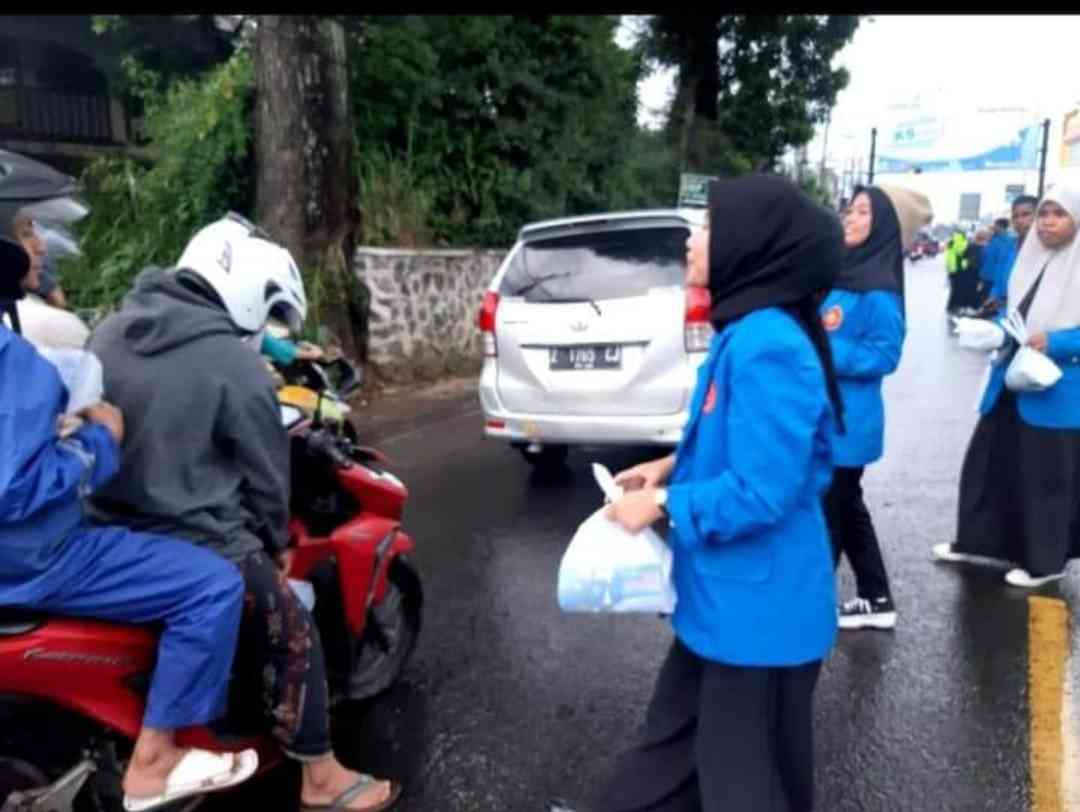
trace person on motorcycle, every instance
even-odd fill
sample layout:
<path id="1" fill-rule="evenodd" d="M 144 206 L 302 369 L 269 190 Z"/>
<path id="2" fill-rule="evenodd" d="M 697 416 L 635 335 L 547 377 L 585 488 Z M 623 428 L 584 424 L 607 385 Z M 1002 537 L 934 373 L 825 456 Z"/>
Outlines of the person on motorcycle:
<path id="1" fill-rule="evenodd" d="M 39 296 L 47 255 L 42 227 L 27 218 L 23 218 L 15 224 L 15 235 L 30 258 L 30 270 L 23 279 L 22 288 L 28 296 L 18 303 L 18 314 L 24 338 L 38 348 L 63 349 L 83 349 L 91 331 L 77 315 L 63 308 L 49 304 Z"/>
<path id="2" fill-rule="evenodd" d="M 116 471 L 125 429 L 121 411 L 103 401 L 81 412 L 86 424 L 61 440 L 56 421 L 66 408 L 69 395 L 55 367 L 21 336 L 15 301 L 24 296 L 26 279 L 35 268 L 21 236 L 69 190 L 63 176 L 38 163 L 0 152 L 0 308 L 12 322 L 12 329 L 0 322 L 0 606 L 126 623 L 163 622 L 157 661 L 168 665 L 153 672 L 141 729 L 123 780 L 126 809 L 143 811 L 185 796 L 234 785 L 253 775 L 258 761 L 254 750 L 229 756 L 176 746 L 172 733 L 177 728 L 204 724 L 222 716 L 242 606 L 242 580 L 235 566 L 184 541 L 113 527 L 94 527 L 85 520 L 81 499 L 102 486 Z"/>
<path id="3" fill-rule="evenodd" d="M 92 511 L 101 519 L 141 529 L 175 533 L 236 563 L 244 576 L 246 597 L 240 637 L 256 664 L 264 723 L 287 755 L 302 765 L 301 804 L 307 809 L 384 810 L 397 800 L 401 786 L 347 770 L 334 756 L 330 739 L 326 669 L 319 634 L 310 615 L 288 583 L 289 442 L 270 372 L 258 353 L 266 325 L 272 315 L 298 331 L 306 314 L 307 305 L 301 276 L 290 254 L 242 217 L 231 213 L 193 236 L 174 269 L 144 269 L 119 311 L 101 321 L 88 343 L 104 364 L 106 389 L 125 412 L 130 431 L 117 476 L 92 499 Z"/>

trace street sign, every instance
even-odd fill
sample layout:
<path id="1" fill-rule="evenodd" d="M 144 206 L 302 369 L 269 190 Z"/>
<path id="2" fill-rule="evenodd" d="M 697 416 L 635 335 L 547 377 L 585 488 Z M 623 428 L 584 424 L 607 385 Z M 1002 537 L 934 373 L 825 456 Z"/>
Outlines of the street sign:
<path id="1" fill-rule="evenodd" d="M 976 222 L 979 218 L 981 198 L 981 194 L 977 193 L 963 193 L 960 197 L 960 208 L 958 220 Z"/>
<path id="2" fill-rule="evenodd" d="M 1025 184 L 1008 184 L 1005 188 L 1005 194 L 1006 202 L 1011 205 L 1017 198 L 1024 194 L 1025 190 Z"/>
<path id="3" fill-rule="evenodd" d="M 707 190 L 709 181 L 718 179 L 714 176 L 683 173 L 680 177 L 680 185 L 678 203 L 678 207 L 690 207 L 707 208 Z"/>

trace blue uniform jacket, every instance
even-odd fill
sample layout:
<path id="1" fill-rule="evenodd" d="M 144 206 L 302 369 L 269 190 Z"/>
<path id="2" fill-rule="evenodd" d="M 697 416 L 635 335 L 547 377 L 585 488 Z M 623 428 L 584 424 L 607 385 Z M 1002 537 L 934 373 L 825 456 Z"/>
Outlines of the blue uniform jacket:
<path id="1" fill-rule="evenodd" d="M 80 497 L 101 484 L 117 470 L 120 450 L 104 426 L 86 425 L 65 440 L 59 440 L 55 422 L 66 406 L 68 395 L 55 368 L 21 337 L 0 324 L 0 543 L 4 571 L 0 573 L 0 586 L 15 586 L 41 573 L 51 560 L 51 550 L 83 521 Z M 19 602 L 8 593 L 4 593 L 8 603 Z"/>
<path id="2" fill-rule="evenodd" d="M 990 295 L 1002 301 L 1007 300 L 1007 288 L 1010 275 L 1018 253 L 1018 241 L 1016 237 L 1010 234 L 998 234 L 992 238 L 986 249 L 981 275 L 990 285 Z"/>
<path id="3" fill-rule="evenodd" d="M 813 347 L 795 320 L 779 308 L 766 308 L 747 315 L 714 336 L 707 359 L 700 368 L 690 416 L 667 491 L 678 602 L 673 620 L 676 635 L 687 647 L 705 659 L 743 666 L 790 666 L 823 659 L 835 641 L 837 621 L 833 565 L 821 501 L 831 479 L 834 420 L 821 367 Z"/>
<path id="4" fill-rule="evenodd" d="M 1039 392 L 1016 392 L 1019 415 L 1027 423 L 1035 427 L 1058 429 L 1080 429 L 1080 328 L 1048 332 L 1048 344 L 1046 353 L 1062 370 L 1063 376 L 1052 388 Z M 985 415 L 992 410 L 1004 388 L 1004 381 L 1007 364 L 1002 363 L 994 365 L 980 405 L 980 412 Z"/>
<path id="5" fill-rule="evenodd" d="M 883 377 L 895 371 L 899 364 L 906 330 L 899 295 L 890 291 L 855 292 L 837 289 L 830 292 L 820 310 L 829 339 L 844 408 L 846 433 L 837 437 L 833 463 L 839 467 L 862 467 L 877 460 L 883 455 L 884 427 Z"/>

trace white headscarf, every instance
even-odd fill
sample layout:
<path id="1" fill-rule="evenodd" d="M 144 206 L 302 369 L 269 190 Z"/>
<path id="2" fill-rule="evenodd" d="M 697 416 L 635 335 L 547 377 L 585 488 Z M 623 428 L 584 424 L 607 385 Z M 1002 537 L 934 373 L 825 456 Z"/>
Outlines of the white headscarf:
<path id="1" fill-rule="evenodd" d="M 1032 230 L 1024 241 L 1008 284 L 1008 300 L 1011 307 L 1017 306 L 1025 297 L 1045 266 L 1046 270 L 1025 321 L 1030 333 L 1080 327 L 1080 188 L 1074 185 L 1055 185 L 1047 191 L 1040 202 L 1053 201 L 1062 207 L 1073 219 L 1077 227 L 1077 234 L 1070 243 L 1058 249 L 1050 249 L 1044 246 L 1037 234 L 1037 225 L 1033 225 Z"/>

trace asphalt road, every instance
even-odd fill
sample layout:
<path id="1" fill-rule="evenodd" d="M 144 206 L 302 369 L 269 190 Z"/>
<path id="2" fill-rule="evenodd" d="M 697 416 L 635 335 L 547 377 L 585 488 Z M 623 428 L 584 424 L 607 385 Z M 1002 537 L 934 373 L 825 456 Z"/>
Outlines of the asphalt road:
<path id="1" fill-rule="evenodd" d="M 671 633 L 665 622 L 646 616 L 562 615 L 554 602 L 558 562 L 577 525 L 601 502 L 586 466 L 595 458 L 615 470 L 648 457 L 648 450 L 576 450 L 567 475 L 545 480 L 532 473 L 514 450 L 483 438 L 474 392 L 444 396 L 431 408 L 384 405 L 370 423 L 412 492 L 405 523 L 417 540 L 427 607 L 421 643 L 401 682 L 388 693 L 337 722 L 334 740 L 351 766 L 398 778 L 407 786 L 401 812 L 540 811 L 547 796 L 588 797 L 640 722 Z M 946 332 L 942 263 L 928 259 L 908 269 L 908 335 L 901 369 L 887 381 L 886 456 L 865 477 L 868 501 L 882 540 L 900 616 L 895 632 L 844 632 L 821 677 L 816 708 L 818 809 L 833 812 L 912 810 L 1014 812 L 1030 809 L 1028 672 L 1028 593 L 1004 585 L 999 574 L 951 568 L 931 562 L 930 547 L 953 537 L 960 463 L 976 419 L 973 407 L 981 373 L 981 357 L 956 348 Z M 222 810 L 244 800 L 261 809 L 291 809 L 296 777 L 285 773 L 213 803 Z M 1039 592 L 1076 605 L 1079 584 L 1075 574 Z M 851 595 L 851 576 L 841 569 L 841 595 Z"/>

